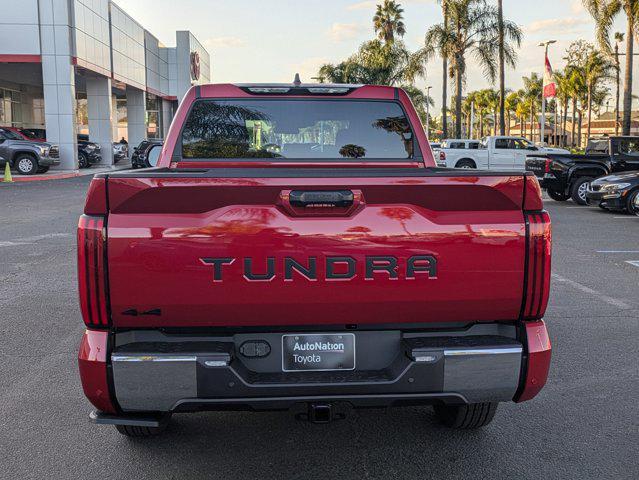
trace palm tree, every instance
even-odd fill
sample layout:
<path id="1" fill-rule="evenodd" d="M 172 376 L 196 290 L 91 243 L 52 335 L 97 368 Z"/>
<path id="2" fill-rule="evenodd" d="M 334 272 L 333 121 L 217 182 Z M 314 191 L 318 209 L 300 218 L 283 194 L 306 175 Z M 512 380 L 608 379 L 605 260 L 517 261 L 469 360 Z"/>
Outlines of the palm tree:
<path id="1" fill-rule="evenodd" d="M 500 93 L 492 89 L 485 89 L 484 91 L 486 96 L 487 104 L 488 111 L 492 113 L 493 121 L 493 134 L 497 136 L 498 117 L 499 113 L 500 101 Z"/>
<path id="2" fill-rule="evenodd" d="M 416 79 L 424 76 L 425 72 L 424 51 L 410 52 L 401 41 L 396 41 L 391 44 L 386 44 L 377 39 L 363 43 L 354 55 L 337 64 L 325 64 L 320 67 L 318 74 L 319 80 L 337 83 L 360 83 L 393 86 L 412 82 Z"/>
<path id="3" fill-rule="evenodd" d="M 481 90 L 477 92 L 476 97 L 475 109 L 478 114 L 479 118 L 479 136 L 481 139 L 484 135 L 484 127 L 485 113 L 489 110 L 490 106 L 490 100 L 487 94 L 487 90 Z"/>
<path id="4" fill-rule="evenodd" d="M 520 135 L 525 137 L 525 132 L 526 118 L 530 113 L 530 104 L 526 101 L 525 94 L 523 89 L 516 92 L 519 99 L 515 110 L 515 114 L 519 120 L 520 124 Z"/>
<path id="5" fill-rule="evenodd" d="M 633 68 L 633 51 L 635 34 L 639 33 L 639 0 L 582 0 L 584 5 L 589 11 L 595 20 L 596 24 L 596 34 L 599 45 L 605 53 L 611 54 L 610 31 L 617 16 L 623 12 L 626 16 L 626 53 L 623 105 L 623 112 L 622 135 L 629 135 L 631 123 Z"/>
<path id="6" fill-rule="evenodd" d="M 518 107 L 521 102 L 520 96 L 518 92 L 510 92 L 506 97 L 505 101 L 505 105 L 507 124 L 507 135 L 510 135 L 511 122 L 511 118 L 512 114 L 516 112 Z"/>
<path id="7" fill-rule="evenodd" d="M 572 101 L 572 118 L 571 147 L 577 147 L 576 138 L 576 127 L 578 130 L 580 138 L 581 125 L 581 111 L 578 107 L 578 103 L 583 97 L 585 86 L 585 79 L 581 71 L 574 67 L 568 66 L 567 71 L 568 80 L 567 81 L 567 87 L 568 93 Z M 576 117 L 578 112 L 580 115 L 578 126 Z M 581 143 L 581 139 L 579 138 L 579 144 Z"/>
<path id="8" fill-rule="evenodd" d="M 543 86 L 542 88 L 543 80 L 537 73 L 532 73 L 530 77 L 523 77 L 524 87 L 524 94 L 523 92 L 524 101 L 527 102 L 530 107 L 530 139 L 534 138 L 534 123 L 535 115 L 542 92 Z"/>
<path id="9" fill-rule="evenodd" d="M 595 50 L 590 53 L 586 62 L 583 67 L 583 72 L 587 94 L 586 104 L 588 116 L 587 138 L 590 138 L 591 130 L 593 99 L 593 94 L 597 86 L 603 81 L 610 78 L 610 71 L 613 67 L 611 63 L 601 55 L 601 53 Z"/>
<path id="10" fill-rule="evenodd" d="M 466 129 L 468 138 L 473 138 L 473 129 L 472 120 L 473 106 L 476 102 L 477 96 L 477 91 L 468 92 L 466 96 L 463 100 L 462 107 L 463 114 L 465 115 L 467 128 Z"/>
<path id="11" fill-rule="evenodd" d="M 373 19 L 374 28 L 378 38 L 388 44 L 392 44 L 395 40 L 395 35 L 403 37 L 406 31 L 403 21 L 403 8 L 393 0 L 384 0 L 383 5 L 377 5 L 377 9 Z"/>
<path id="12" fill-rule="evenodd" d="M 568 104 L 570 100 L 570 91 L 569 78 L 568 74 L 560 71 L 554 73 L 557 86 L 557 91 L 556 96 L 561 108 L 561 146 L 566 146 L 566 138 L 565 134 L 566 130 L 567 118 Z"/>
<path id="13" fill-rule="evenodd" d="M 437 52 L 448 59 L 450 76 L 454 78 L 456 90 L 455 117 L 455 136 L 461 136 L 462 104 L 462 93 L 466 70 L 466 55 L 471 52 L 484 70 L 484 75 L 494 83 L 497 72 L 497 47 L 499 32 L 498 12 L 494 6 L 486 4 L 485 0 L 446 0 L 447 22 L 433 26 L 427 31 L 425 39 L 425 53 L 429 58 Z M 506 38 L 521 38 L 521 33 L 518 26 L 510 21 L 504 21 L 503 26 Z M 516 55 L 513 47 L 506 43 L 504 47 L 505 62 L 512 66 L 515 65 Z"/>

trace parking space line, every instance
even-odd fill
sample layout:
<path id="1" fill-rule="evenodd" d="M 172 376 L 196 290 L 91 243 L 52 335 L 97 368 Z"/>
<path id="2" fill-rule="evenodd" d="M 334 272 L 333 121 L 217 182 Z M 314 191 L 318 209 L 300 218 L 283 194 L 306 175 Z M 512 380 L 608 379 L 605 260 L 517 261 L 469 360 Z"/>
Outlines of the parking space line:
<path id="1" fill-rule="evenodd" d="M 639 260 L 628 260 L 625 262 L 636 267 L 639 267 Z"/>
<path id="2" fill-rule="evenodd" d="M 599 250 L 595 252 L 598 253 L 639 253 L 639 250 Z"/>
<path id="3" fill-rule="evenodd" d="M 0 247 L 5 247 L 23 245 L 27 245 L 32 244 L 40 240 L 52 238 L 63 237 L 68 237 L 72 235 L 69 233 L 50 233 L 52 234 L 47 234 L 20 238 L 7 241 L 0 242 Z"/>
<path id="4" fill-rule="evenodd" d="M 620 219 L 636 219 L 636 217 L 631 215 L 627 215 L 625 216 L 614 216 L 611 218 Z"/>
<path id="5" fill-rule="evenodd" d="M 627 310 L 632 309 L 633 307 L 622 301 L 606 295 L 582 284 L 553 273 L 552 278 L 556 281 L 567 285 L 573 287 L 573 288 L 582 292 L 596 297 L 602 301 L 617 308 Z"/>

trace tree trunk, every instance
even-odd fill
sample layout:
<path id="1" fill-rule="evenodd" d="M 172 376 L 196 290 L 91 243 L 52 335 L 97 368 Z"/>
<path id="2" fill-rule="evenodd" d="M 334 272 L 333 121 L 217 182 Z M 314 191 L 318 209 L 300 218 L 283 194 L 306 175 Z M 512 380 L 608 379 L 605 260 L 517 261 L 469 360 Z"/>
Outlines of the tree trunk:
<path id="1" fill-rule="evenodd" d="M 448 103 L 447 105 L 448 97 L 447 93 L 448 69 L 448 59 L 444 56 L 442 59 L 443 74 L 442 93 L 442 123 L 443 139 L 448 138 L 448 130 L 447 111 Z M 444 22 L 444 26 L 447 31 L 448 29 L 448 12 L 447 7 L 446 0 L 442 0 L 442 6 Z"/>
<path id="2" fill-rule="evenodd" d="M 620 117 L 620 72 L 619 51 L 619 47 L 617 42 L 615 45 L 615 61 L 616 83 L 615 108 L 615 135 L 619 135 Z"/>
<path id="3" fill-rule="evenodd" d="M 480 138 L 483 138 L 484 134 L 483 119 L 483 112 L 481 109 L 479 112 L 479 122 Z"/>
<path id="4" fill-rule="evenodd" d="M 567 126 L 568 108 L 568 101 L 567 97 L 564 101 L 563 108 L 563 115 L 562 128 L 561 133 L 562 131 L 562 136 L 561 145 L 565 148 L 567 144 L 567 135 L 566 130 Z"/>
<path id="5" fill-rule="evenodd" d="M 557 138 L 558 129 L 557 131 L 558 116 L 558 104 L 559 106 L 557 99 L 555 99 L 554 104 L 554 116 L 553 137 L 553 145 L 556 146 L 558 145 Z"/>
<path id="6" fill-rule="evenodd" d="M 533 124 L 535 113 L 534 104 L 532 107 L 531 105 L 530 118 L 530 140 L 533 141 L 534 141 L 534 129 Z"/>
<path id="7" fill-rule="evenodd" d="M 456 88 L 455 111 L 455 132 L 456 138 L 461 138 L 462 118 L 462 96 L 463 80 L 462 75 L 461 68 L 456 68 Z M 461 61 L 457 61 L 457 65 L 461 65 Z"/>
<path id="8" fill-rule="evenodd" d="M 590 139 L 591 134 L 591 130 L 592 108 L 592 87 L 588 85 L 587 102 L 587 118 L 588 122 L 587 131 L 587 139 Z"/>
<path id="9" fill-rule="evenodd" d="M 622 135 L 630 135 L 632 104 L 632 83 L 633 57 L 634 35 L 633 20 L 632 16 L 628 15 L 627 16 L 626 51 L 625 79 L 624 86 L 623 109 L 623 120 Z"/>
<path id="10" fill-rule="evenodd" d="M 504 53 L 504 33 L 503 10 L 502 0 L 498 0 L 498 12 L 499 34 L 498 42 L 499 44 L 499 79 L 500 87 L 499 110 L 499 117 L 500 135 L 505 136 L 505 76 Z"/>
<path id="11" fill-rule="evenodd" d="M 577 114 L 577 99 L 573 97 L 572 102 L 572 129 L 571 127 L 572 132 L 570 134 L 570 146 L 575 149 L 575 130 L 577 127 L 577 119 L 575 118 Z"/>
<path id="12" fill-rule="evenodd" d="M 577 138 L 578 143 L 577 144 L 580 149 L 582 145 L 582 119 L 583 115 L 582 110 L 580 107 L 578 114 L 578 140 Z"/>

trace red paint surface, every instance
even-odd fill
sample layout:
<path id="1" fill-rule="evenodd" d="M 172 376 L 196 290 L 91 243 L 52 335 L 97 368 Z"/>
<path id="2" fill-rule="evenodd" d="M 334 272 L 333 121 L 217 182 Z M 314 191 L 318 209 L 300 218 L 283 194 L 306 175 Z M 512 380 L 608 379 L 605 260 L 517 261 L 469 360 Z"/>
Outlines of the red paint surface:
<path id="1" fill-rule="evenodd" d="M 321 178 L 273 178 L 258 179 L 180 178 L 178 173 L 174 179 L 109 179 L 108 255 L 112 317 L 114 326 L 147 326 L 268 325 L 517 320 L 523 293 L 525 234 L 522 209 L 523 177 Z M 363 207 L 347 217 L 297 217 L 278 204 L 281 192 L 294 189 L 360 189 Z M 286 282 L 282 279 L 284 255 L 305 263 L 310 256 L 318 259 L 318 274 L 322 279 L 325 256 L 351 256 L 358 261 L 357 277 L 349 281 L 318 280 L 313 282 L 302 277 Z M 390 255 L 399 258 L 399 271 L 404 272 L 407 258 L 413 255 L 434 255 L 439 261 L 437 278 L 392 279 L 380 272 L 373 281 L 363 279 L 365 256 Z M 250 282 L 243 279 L 242 262 L 244 257 L 253 257 L 256 267 L 265 268 L 266 257 L 276 258 L 276 278 L 269 282 Z M 204 257 L 233 257 L 239 259 L 224 269 L 224 282 L 214 283 L 212 268 L 199 260 Z M 133 308 L 144 311 L 161 307 L 161 317 L 121 315 L 123 311 Z M 134 290 L 130 285 L 145 285 Z"/>
<path id="2" fill-rule="evenodd" d="M 108 332 L 91 330 L 87 329 L 83 335 L 80 345 L 78 357 L 78 361 L 81 381 L 84 392 L 89 401 L 99 410 L 108 413 L 115 413 L 115 409 L 111 401 L 108 385 L 106 356 L 107 352 Z"/>
<path id="3" fill-rule="evenodd" d="M 551 344 L 544 321 L 536 321 L 525 323 L 527 342 L 527 349 L 528 355 L 524 388 L 516 401 L 521 402 L 529 400 L 535 397 L 546 384 L 550 367 L 551 355 Z"/>
<path id="4" fill-rule="evenodd" d="M 0 54 L 0 63 L 41 63 L 42 59 L 41 60 L 41 55 L 35 55 L 13 54 Z"/>

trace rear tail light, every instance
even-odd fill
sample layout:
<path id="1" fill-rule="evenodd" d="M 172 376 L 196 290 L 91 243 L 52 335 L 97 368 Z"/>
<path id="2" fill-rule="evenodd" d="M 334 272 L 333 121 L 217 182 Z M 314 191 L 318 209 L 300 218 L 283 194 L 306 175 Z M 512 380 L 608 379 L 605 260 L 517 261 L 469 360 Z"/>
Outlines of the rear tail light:
<path id="1" fill-rule="evenodd" d="M 546 159 L 544 162 L 544 172 L 546 173 L 550 173 L 550 169 L 551 161 L 550 159 Z"/>
<path id="2" fill-rule="evenodd" d="M 536 213 L 527 213 L 528 231 L 525 283 L 525 293 L 522 308 L 522 320 L 537 320 L 543 317 L 548 303 L 551 273 L 551 227 L 550 218 L 547 212 L 541 211 Z"/>
<path id="3" fill-rule="evenodd" d="M 106 263 L 105 234 L 104 217 L 96 216 L 82 215 L 79 221 L 77 234 L 78 254 L 78 282 L 81 312 L 86 325 L 92 327 L 107 327 L 109 324 L 107 284 L 105 267 Z"/>
<path id="4" fill-rule="evenodd" d="M 441 151 L 439 153 L 440 161 L 444 161 L 446 160 L 446 156 L 445 152 Z"/>

